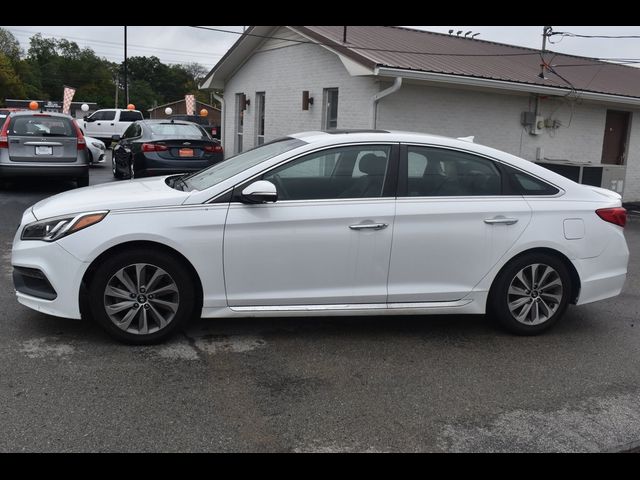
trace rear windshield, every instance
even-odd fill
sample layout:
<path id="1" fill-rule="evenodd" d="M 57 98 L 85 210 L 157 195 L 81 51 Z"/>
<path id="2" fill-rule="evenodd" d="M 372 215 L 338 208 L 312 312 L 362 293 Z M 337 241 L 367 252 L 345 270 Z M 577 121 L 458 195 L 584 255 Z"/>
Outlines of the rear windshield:
<path id="1" fill-rule="evenodd" d="M 75 130 L 72 125 L 71 120 L 63 117 L 39 116 L 25 116 L 13 117 L 9 126 L 8 134 L 22 136 L 47 136 L 72 137 L 76 136 Z"/>
<path id="2" fill-rule="evenodd" d="M 159 123 L 149 124 L 148 126 L 151 132 L 152 136 L 171 137 L 180 137 L 199 138 L 207 136 L 197 125 L 184 124 Z"/>

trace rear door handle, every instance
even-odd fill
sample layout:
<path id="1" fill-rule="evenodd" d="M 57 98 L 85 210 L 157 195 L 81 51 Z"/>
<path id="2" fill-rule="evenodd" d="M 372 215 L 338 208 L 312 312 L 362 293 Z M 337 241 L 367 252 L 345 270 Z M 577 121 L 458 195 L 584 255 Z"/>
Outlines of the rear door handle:
<path id="1" fill-rule="evenodd" d="M 514 218 L 509 218 L 502 216 L 497 216 L 493 218 L 484 219 L 484 223 L 492 225 L 495 224 L 499 224 L 512 225 L 518 222 L 518 219 Z"/>
<path id="2" fill-rule="evenodd" d="M 363 230 L 367 229 L 374 230 L 381 230 L 387 227 L 389 225 L 385 223 L 370 223 L 368 224 L 364 224 L 350 225 L 349 228 L 353 230 Z"/>

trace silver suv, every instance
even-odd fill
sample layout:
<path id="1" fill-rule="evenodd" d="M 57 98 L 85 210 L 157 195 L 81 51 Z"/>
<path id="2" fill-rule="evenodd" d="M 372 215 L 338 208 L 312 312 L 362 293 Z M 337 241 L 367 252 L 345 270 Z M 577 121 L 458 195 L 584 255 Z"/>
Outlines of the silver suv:
<path id="1" fill-rule="evenodd" d="M 71 116 L 57 113 L 14 112 L 6 118 L 0 131 L 0 178 L 24 176 L 50 176 L 74 178 L 79 187 L 89 186 L 89 163 L 84 136 Z"/>

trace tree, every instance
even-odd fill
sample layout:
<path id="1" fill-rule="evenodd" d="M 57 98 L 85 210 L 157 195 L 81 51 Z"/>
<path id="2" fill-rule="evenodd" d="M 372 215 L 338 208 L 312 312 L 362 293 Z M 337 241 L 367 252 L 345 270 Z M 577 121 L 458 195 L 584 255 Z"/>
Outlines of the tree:
<path id="1" fill-rule="evenodd" d="M 4 28 L 0 28 L 0 54 L 4 54 L 13 64 L 17 63 L 19 61 L 22 54 L 22 50 L 19 43 L 12 33 Z"/>
<path id="2" fill-rule="evenodd" d="M 25 98 L 25 90 L 8 57 L 2 53 L 0 53 L 0 97 L 3 101 L 7 98 Z"/>

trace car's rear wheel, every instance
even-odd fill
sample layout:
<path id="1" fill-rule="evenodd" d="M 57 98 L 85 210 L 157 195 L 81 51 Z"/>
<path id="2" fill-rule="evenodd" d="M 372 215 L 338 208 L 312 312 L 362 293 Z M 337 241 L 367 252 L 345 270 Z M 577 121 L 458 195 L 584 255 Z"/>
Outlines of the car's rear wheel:
<path id="1" fill-rule="evenodd" d="M 122 252 L 109 258 L 96 269 L 89 287 L 89 298 L 93 317 L 104 330 L 119 341 L 131 344 L 151 344 L 160 342 L 168 338 L 192 316 L 196 302 L 194 282 L 183 264 L 173 256 L 151 250 L 136 249 L 128 252 Z"/>
<path id="2" fill-rule="evenodd" d="M 544 253 L 530 253 L 514 259 L 502 270 L 491 289 L 489 301 L 489 312 L 510 332 L 521 335 L 535 335 L 552 327 L 563 315 L 568 305 L 572 289 L 570 275 L 564 263 L 555 256 Z"/>
<path id="3" fill-rule="evenodd" d="M 112 171 L 114 178 L 119 179 L 123 178 L 117 167 L 117 165 L 114 158 L 112 158 Z"/>
<path id="4" fill-rule="evenodd" d="M 134 179 L 135 177 L 135 175 L 134 162 L 132 157 L 129 161 L 129 179 Z"/>

